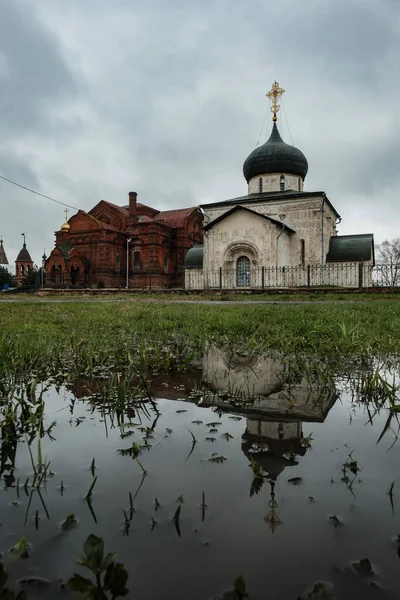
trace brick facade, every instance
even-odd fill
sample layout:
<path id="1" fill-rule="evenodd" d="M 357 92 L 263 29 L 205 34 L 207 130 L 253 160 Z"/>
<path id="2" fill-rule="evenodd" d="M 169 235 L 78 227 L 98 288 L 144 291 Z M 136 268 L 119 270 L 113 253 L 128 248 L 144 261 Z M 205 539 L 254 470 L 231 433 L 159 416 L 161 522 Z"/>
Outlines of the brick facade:
<path id="1" fill-rule="evenodd" d="M 121 206 L 102 200 L 88 212 L 80 210 L 56 233 L 55 247 L 46 262 L 46 285 L 56 287 L 126 287 L 127 264 L 128 262 L 128 287 L 133 288 L 182 286 L 182 269 L 186 252 L 195 244 L 202 243 L 202 215 L 196 207 L 165 211 L 161 211 L 139 203 L 135 192 L 129 192 L 129 205 Z"/>

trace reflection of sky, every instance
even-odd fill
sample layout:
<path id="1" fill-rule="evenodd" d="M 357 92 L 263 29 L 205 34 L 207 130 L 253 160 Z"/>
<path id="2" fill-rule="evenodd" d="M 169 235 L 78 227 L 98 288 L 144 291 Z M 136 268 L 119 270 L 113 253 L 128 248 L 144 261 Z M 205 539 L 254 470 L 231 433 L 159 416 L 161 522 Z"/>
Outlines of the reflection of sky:
<path id="1" fill-rule="evenodd" d="M 272 535 L 264 520 L 268 510 L 269 484 L 265 484 L 258 495 L 249 497 L 253 474 L 240 446 L 247 420 L 236 421 L 190 403 L 158 399 L 160 416 L 150 451 L 144 451 L 140 459 L 148 474 L 134 503 L 136 509 L 129 536 L 122 536 L 123 510 L 129 508 L 129 492 L 134 494 L 141 481 L 140 466 L 129 457 L 121 457 L 116 450 L 141 441 L 141 432 L 121 440 L 118 428 L 109 429 L 107 438 L 99 413 L 90 413 L 88 404 L 77 400 L 72 421 L 68 409 L 55 412 L 69 404 L 69 397 L 58 396 L 53 389 L 46 398 L 49 423 L 57 418 L 58 425 L 52 432 L 57 442 L 43 441 L 43 455 L 47 457 L 55 474 L 48 482 L 44 495 L 51 517 L 47 521 L 38 499 L 34 497 L 27 527 L 23 526 L 27 500 L 20 489 L 20 505 L 15 507 L 8 504 L 17 497 L 15 489 L 0 490 L 3 539 L 0 551 L 8 550 L 23 534 L 32 542 L 31 557 L 26 561 L 5 559 L 12 576 L 35 574 L 50 578 L 67 577 L 75 570 L 75 558 L 88 534 L 95 533 L 104 537 L 107 550 L 118 552 L 118 558 L 129 568 L 131 589 L 143 600 L 159 599 L 161 589 L 165 598 L 204 600 L 228 587 L 239 573 L 243 574 L 249 588 L 259 598 L 265 598 L 265 589 L 275 590 L 274 598 L 293 598 L 315 580 L 333 580 L 340 586 L 342 579 L 332 573 L 335 567 L 342 569 L 351 561 L 368 556 L 377 566 L 387 589 L 398 587 L 398 558 L 390 539 L 400 531 L 399 515 L 392 516 L 387 489 L 398 473 L 399 445 L 386 452 L 393 439 L 387 438 L 375 445 L 386 418 L 378 415 L 373 427 L 365 426 L 366 418 L 359 410 L 349 425 L 349 404 L 337 402 L 324 423 L 303 423 L 303 435 L 313 435 L 312 446 L 295 466 L 288 466 L 278 478 L 275 491 L 281 525 Z M 354 484 L 355 499 L 340 480 L 342 465 L 351 450 L 359 462 L 361 483 Z M 92 481 L 89 467 L 94 456 L 96 461 L 98 478 L 92 504 L 99 523 L 94 522 L 83 499 Z M 32 473 L 26 445 L 22 442 L 17 454 L 16 475 L 22 483 Z M 176 498 L 182 494 L 184 499 L 181 512 L 181 539 L 177 536 L 171 518 L 177 507 Z M 60 523 L 72 512 L 78 520 L 78 528 L 61 534 Z M 207 423 L 221 420 L 215 442 L 205 441 L 209 436 Z M 336 513 L 346 525 L 335 529 L 327 518 Z M 207 461 L 213 451 L 228 459 L 220 464 Z M 207 507 L 204 523 L 201 519 L 202 490 L 205 494 Z M 37 508 L 42 519 L 37 533 L 32 520 Z M 189 459 L 185 460 L 191 448 L 190 429 L 198 441 Z M 296 487 L 287 481 L 300 476 L 304 482 Z M 41 593 L 32 598 L 54 598 L 53 592 Z M 221 436 L 226 431 L 235 436 L 229 442 Z M 161 510 L 154 512 L 155 496 L 161 504 Z M 151 533 L 151 516 L 159 523 Z M 59 489 L 62 480 L 66 488 L 62 497 Z M 83 416 L 84 420 L 76 427 L 75 418 Z M 191 422 L 198 419 L 204 422 L 200 426 Z M 174 432 L 165 437 L 167 426 Z M 308 496 L 313 496 L 315 503 L 309 503 Z M 340 598 L 354 598 L 341 593 Z M 363 597 L 369 597 L 363 587 Z"/>

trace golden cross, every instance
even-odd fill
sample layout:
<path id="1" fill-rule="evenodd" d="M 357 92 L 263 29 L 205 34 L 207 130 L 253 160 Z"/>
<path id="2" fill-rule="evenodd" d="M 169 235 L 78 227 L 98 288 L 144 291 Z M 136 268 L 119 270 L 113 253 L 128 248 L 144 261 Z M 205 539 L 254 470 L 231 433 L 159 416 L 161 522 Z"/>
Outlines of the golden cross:
<path id="1" fill-rule="evenodd" d="M 277 114 L 280 108 L 279 103 L 279 99 L 285 92 L 285 90 L 279 87 L 278 81 L 275 81 L 272 86 L 271 90 L 265 95 L 272 101 L 271 112 L 273 112 L 273 121 L 276 122 L 277 120 Z"/>
<path id="2" fill-rule="evenodd" d="M 64 213 L 65 211 L 65 220 L 67 223 L 68 219 L 68 208 L 65 208 Z"/>

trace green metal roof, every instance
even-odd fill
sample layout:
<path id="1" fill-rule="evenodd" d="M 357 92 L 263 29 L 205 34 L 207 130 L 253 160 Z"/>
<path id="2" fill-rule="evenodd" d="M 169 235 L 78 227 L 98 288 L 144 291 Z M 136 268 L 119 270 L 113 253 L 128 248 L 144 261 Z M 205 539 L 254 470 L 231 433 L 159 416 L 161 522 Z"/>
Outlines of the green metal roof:
<path id="1" fill-rule="evenodd" d="M 185 257 L 184 262 L 184 267 L 193 269 L 196 268 L 203 268 L 203 245 L 195 245 L 188 251 Z"/>
<path id="2" fill-rule="evenodd" d="M 374 239 L 373 234 L 359 234 L 357 235 L 333 236 L 330 238 L 329 249 L 326 259 L 327 262 L 351 262 L 368 261 L 372 260 L 375 264 L 374 249 Z"/>

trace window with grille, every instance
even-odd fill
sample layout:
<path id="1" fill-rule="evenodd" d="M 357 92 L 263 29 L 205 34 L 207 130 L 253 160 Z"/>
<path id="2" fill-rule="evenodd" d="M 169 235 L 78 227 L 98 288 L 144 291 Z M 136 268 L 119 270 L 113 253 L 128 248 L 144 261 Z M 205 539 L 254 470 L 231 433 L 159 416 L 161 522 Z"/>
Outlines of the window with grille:
<path id="1" fill-rule="evenodd" d="M 237 259 L 236 267 L 237 273 L 236 271 L 237 287 L 246 287 L 250 286 L 251 282 L 251 267 L 249 258 L 245 256 L 242 256 Z"/>

